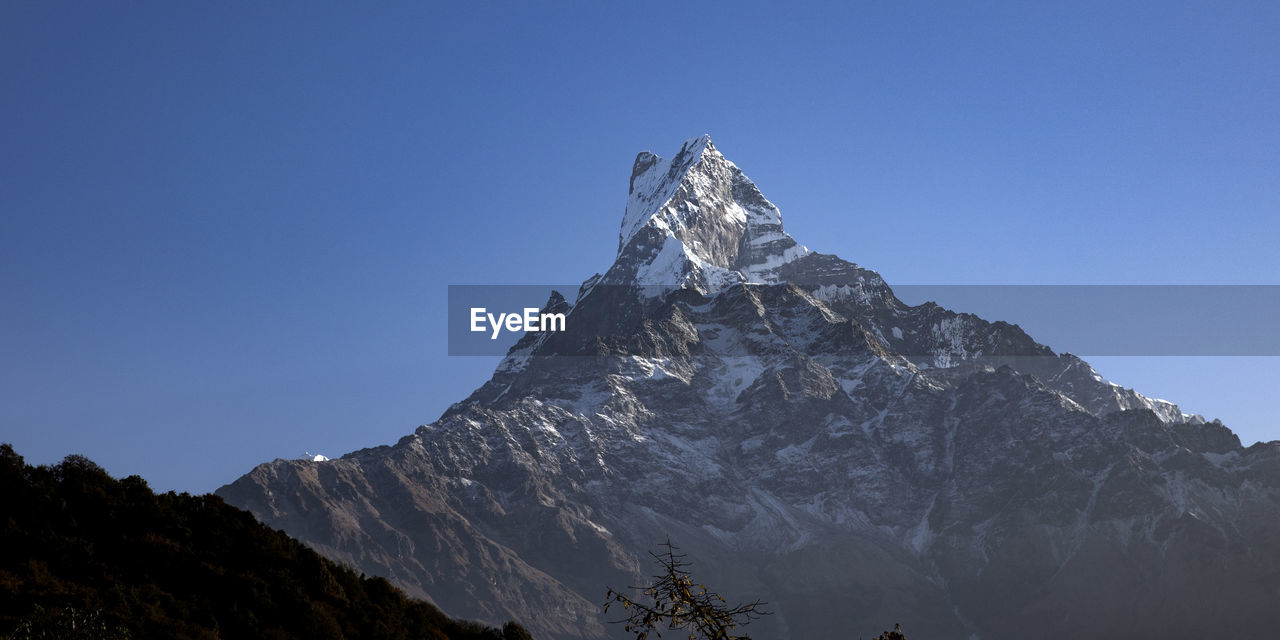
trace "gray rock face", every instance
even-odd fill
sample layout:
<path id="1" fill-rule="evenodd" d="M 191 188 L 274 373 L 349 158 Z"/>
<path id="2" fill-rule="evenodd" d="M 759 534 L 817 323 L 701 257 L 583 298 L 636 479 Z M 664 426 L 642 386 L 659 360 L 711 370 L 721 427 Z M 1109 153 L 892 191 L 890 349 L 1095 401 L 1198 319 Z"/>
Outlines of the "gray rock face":
<path id="1" fill-rule="evenodd" d="M 1280 442 L 1244 448 L 1228 429 L 1102 380 L 1083 360 L 1037 343 L 1016 326 L 951 312 L 932 304 L 905 306 L 876 272 L 802 247 L 784 232 L 777 208 L 704 137 L 687 142 L 671 161 L 643 152 L 637 158 L 615 264 L 586 282 L 573 305 L 554 295 L 547 306 L 568 313 L 567 331 L 526 336 L 479 390 L 394 445 L 363 450 L 326 462 L 283 460 L 263 464 L 217 493 L 336 559 L 381 576 L 457 615 L 494 622 L 517 618 L 541 638 L 602 638 L 620 635 L 600 614 L 605 587 L 637 584 L 651 572 L 644 553 L 668 537 L 691 555 L 694 575 L 734 599 L 764 599 L 775 614 L 751 625 L 754 638 L 870 637 L 897 621 L 919 638 L 1130 637 L 1199 638 L 1221 633 L 1267 638 L 1280 616 Z"/>

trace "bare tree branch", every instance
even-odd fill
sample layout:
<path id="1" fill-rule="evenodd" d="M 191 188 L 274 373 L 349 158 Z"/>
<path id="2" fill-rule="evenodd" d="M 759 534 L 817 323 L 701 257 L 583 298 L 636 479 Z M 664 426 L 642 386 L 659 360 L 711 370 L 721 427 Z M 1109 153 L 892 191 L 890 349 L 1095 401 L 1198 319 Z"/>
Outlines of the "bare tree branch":
<path id="1" fill-rule="evenodd" d="M 721 595 L 693 581 L 687 569 L 691 564 L 668 539 L 663 545 L 665 552 L 650 554 L 662 569 L 662 573 L 654 576 L 651 584 L 642 587 L 632 586 L 631 591 L 641 591 L 645 597 L 642 602 L 609 587 L 604 608 L 608 612 L 611 605 L 620 604 L 628 614 L 626 618 L 613 621 L 625 625 L 625 631 L 636 633 L 636 640 L 646 640 L 651 633 L 660 638 L 662 629 L 686 632 L 689 640 L 751 640 L 749 636 L 732 634 L 735 629 L 769 613 L 761 608 L 765 603 L 758 600 L 751 603 L 729 606 Z"/>

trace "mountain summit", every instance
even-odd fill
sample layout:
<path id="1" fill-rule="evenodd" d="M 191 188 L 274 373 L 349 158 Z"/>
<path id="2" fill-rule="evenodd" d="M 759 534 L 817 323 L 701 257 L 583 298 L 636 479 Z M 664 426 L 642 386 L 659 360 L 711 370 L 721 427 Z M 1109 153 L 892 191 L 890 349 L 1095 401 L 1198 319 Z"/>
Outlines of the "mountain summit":
<path id="1" fill-rule="evenodd" d="M 646 552 L 668 537 L 691 554 L 700 578 L 737 600 L 764 599 L 775 614 L 753 625 L 753 634 L 785 640 L 872 635 L 901 620 L 914 638 L 1018 638 L 1267 636 L 1280 618 L 1280 442 L 1243 447 L 1228 429 L 1104 380 L 1085 361 L 1038 343 L 1016 326 L 900 300 L 877 273 L 836 257 L 807 250 L 783 231 L 779 210 L 704 137 L 688 141 L 668 160 L 647 152 L 636 158 L 615 263 L 586 281 L 572 304 L 556 295 L 547 305 L 569 316 L 565 332 L 525 336 L 480 389 L 398 442 L 325 461 L 279 460 L 259 466 L 218 493 L 323 552 L 435 602 L 452 615 L 498 621 L 515 617 L 544 638 L 617 638 L 599 610 L 605 585 L 639 584 L 647 573 Z"/>
<path id="2" fill-rule="evenodd" d="M 627 205 L 620 232 L 618 258 L 604 282 L 615 284 L 630 282 L 656 287 L 655 291 L 688 286 L 705 293 L 743 282 L 776 282 L 778 268 L 810 253 L 783 231 L 780 212 L 742 171 L 717 150 L 708 135 L 686 141 L 670 160 L 645 151 L 638 154 L 632 172 Z"/>

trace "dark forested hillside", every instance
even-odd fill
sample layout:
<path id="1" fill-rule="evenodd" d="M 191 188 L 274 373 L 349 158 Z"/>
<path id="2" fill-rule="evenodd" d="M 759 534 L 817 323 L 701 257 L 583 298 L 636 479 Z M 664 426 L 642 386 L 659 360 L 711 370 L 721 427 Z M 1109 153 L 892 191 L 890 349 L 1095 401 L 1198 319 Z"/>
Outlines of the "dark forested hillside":
<path id="1" fill-rule="evenodd" d="M 410 599 L 382 578 L 365 577 L 325 559 L 304 545 L 212 495 L 156 494 L 136 475 L 116 481 L 85 457 L 71 456 L 54 466 L 29 466 L 8 444 L 0 445 L 0 638 L 263 638 L 496 639 L 528 637 L 513 623 L 504 631 L 450 619 L 431 604 Z"/>

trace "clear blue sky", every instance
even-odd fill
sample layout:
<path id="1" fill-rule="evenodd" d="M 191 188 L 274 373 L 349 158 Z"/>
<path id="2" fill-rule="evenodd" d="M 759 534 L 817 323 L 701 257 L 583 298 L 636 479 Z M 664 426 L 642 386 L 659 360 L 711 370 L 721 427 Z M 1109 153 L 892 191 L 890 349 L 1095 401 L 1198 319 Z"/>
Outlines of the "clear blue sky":
<path id="1" fill-rule="evenodd" d="M 141 474 L 158 488 L 209 491 L 264 460 L 392 443 L 488 378 L 494 358 L 447 358 L 443 308 L 447 284 L 578 282 L 612 262 L 634 153 L 646 149 L 669 156 L 683 139 L 706 132 L 781 207 L 788 230 L 802 243 L 879 270 L 893 284 L 1280 284 L 1280 5 L 1273 3 L 898 3 L 386 3 L 91 3 L 5 2 L 0 10 L 0 437 L 36 463 L 84 452 L 116 474 Z M 1165 358 L 1097 359 L 1107 377 L 1224 420 L 1248 441 L 1280 438 L 1273 408 L 1280 372 L 1275 358 Z"/>

